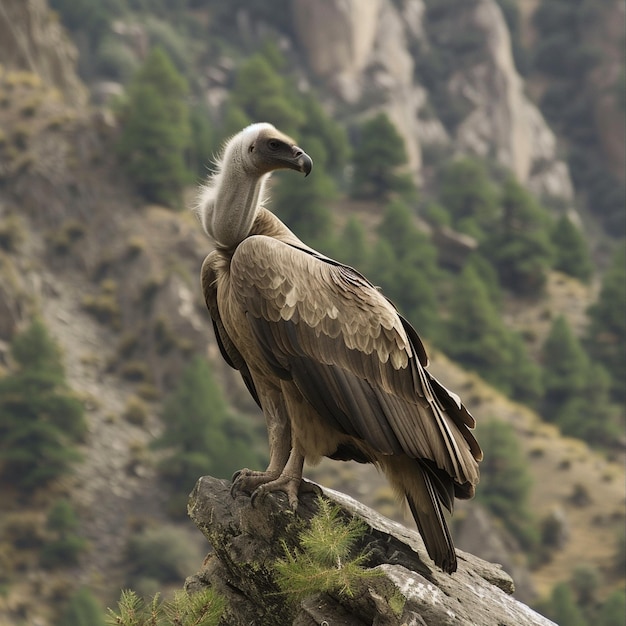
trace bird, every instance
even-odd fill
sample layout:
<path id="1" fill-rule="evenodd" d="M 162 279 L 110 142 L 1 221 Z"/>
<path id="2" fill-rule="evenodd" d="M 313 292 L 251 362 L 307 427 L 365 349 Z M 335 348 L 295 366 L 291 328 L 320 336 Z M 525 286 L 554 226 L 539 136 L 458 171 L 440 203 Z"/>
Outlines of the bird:
<path id="1" fill-rule="evenodd" d="M 194 210 L 213 247 L 201 267 L 201 286 L 221 355 L 232 368 L 238 370 L 247 388 L 265 416 L 269 445 L 269 464 L 263 472 L 244 468 L 233 476 L 232 494 L 249 493 L 253 505 L 269 493 L 283 491 L 294 511 L 298 506 L 298 494 L 309 482 L 302 479 L 304 462 L 315 464 L 323 458 L 373 464 L 383 472 L 399 498 L 406 499 L 430 558 L 447 574 L 457 570 L 457 556 L 442 508 L 452 512 L 455 498 L 472 498 L 479 479 L 480 446 L 472 433 L 476 421 L 458 397 L 429 373 L 427 352 L 417 332 L 375 285 L 357 270 L 328 257 L 308 246 L 268 209 L 268 179 L 275 170 L 291 170 L 309 176 L 314 162 L 291 138 L 266 121 L 251 124 L 226 141 L 212 171 L 199 187 Z"/>

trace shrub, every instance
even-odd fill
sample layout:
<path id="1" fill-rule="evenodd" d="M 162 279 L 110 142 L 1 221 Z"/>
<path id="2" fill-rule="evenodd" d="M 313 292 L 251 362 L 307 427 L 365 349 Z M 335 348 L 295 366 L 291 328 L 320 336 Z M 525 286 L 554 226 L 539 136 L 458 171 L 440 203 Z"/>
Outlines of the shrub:
<path id="1" fill-rule="evenodd" d="M 173 526 L 162 526 L 153 528 L 148 528 L 134 535 L 129 539 L 126 551 L 128 561 L 131 565 L 131 575 L 133 580 L 140 578 L 152 578 L 162 583 L 166 583 L 182 581 L 196 565 L 198 556 L 193 546 L 189 541 L 185 532 Z"/>

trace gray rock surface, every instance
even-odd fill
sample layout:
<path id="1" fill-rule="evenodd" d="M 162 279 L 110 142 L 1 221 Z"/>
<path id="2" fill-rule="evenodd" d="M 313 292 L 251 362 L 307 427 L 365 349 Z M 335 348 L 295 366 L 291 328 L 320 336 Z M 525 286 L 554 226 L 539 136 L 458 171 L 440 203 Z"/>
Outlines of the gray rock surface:
<path id="1" fill-rule="evenodd" d="M 273 562 L 284 555 L 284 545 L 292 546 L 296 544 L 295 516 L 308 521 L 316 512 L 315 494 L 303 493 L 297 514 L 292 513 L 283 494 L 273 494 L 252 508 L 249 496 L 242 494 L 230 497 L 230 482 L 205 476 L 199 480 L 190 497 L 188 510 L 192 520 L 207 538 L 212 548 L 199 573 L 189 578 L 185 586 L 190 590 L 211 586 L 228 597 L 230 609 L 224 623 L 230 626 L 257 625 L 328 625 L 423 626 L 548 626 L 552 623 L 512 597 L 513 580 L 498 566 L 458 550 L 459 570 L 453 575 L 447 575 L 435 567 L 428 557 L 418 533 L 384 517 L 346 495 L 327 489 L 323 490 L 324 495 L 340 505 L 346 516 L 358 516 L 366 522 L 368 530 L 359 548 L 370 553 L 368 566 L 380 571 L 382 576 L 362 582 L 357 593 L 349 599 L 337 593 L 313 594 L 298 605 L 290 604 L 275 584 L 272 575 Z M 397 604 L 398 592 L 406 599 L 399 615 L 392 609 L 394 596 Z"/>

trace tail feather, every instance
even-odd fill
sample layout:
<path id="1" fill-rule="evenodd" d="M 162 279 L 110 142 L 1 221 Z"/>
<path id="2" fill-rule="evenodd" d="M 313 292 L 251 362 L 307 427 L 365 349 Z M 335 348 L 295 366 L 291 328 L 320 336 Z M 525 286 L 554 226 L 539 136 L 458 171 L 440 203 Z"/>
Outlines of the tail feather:
<path id="1" fill-rule="evenodd" d="M 413 474 L 413 484 L 405 492 L 407 501 L 420 533 L 424 541 L 426 549 L 431 559 L 445 572 L 452 573 L 457 570 L 457 560 L 454 545 L 442 509 L 442 501 L 428 469 L 422 468 Z"/>

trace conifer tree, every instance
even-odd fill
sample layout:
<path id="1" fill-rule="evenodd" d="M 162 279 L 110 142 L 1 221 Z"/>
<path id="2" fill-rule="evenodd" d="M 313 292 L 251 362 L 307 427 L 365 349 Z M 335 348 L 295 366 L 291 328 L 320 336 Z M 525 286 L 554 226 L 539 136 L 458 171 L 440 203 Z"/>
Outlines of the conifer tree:
<path id="1" fill-rule="evenodd" d="M 55 535 L 54 539 L 44 542 L 41 553 L 41 564 L 46 568 L 54 568 L 77 564 L 80 554 L 86 547 L 86 541 L 76 533 L 79 526 L 79 520 L 70 502 L 66 500 L 58 500 L 52 507 L 48 514 L 46 527 Z"/>
<path id="2" fill-rule="evenodd" d="M 483 253 L 493 263 L 499 274 L 501 283 L 505 288 L 523 295 L 537 295 L 542 289 L 546 280 L 547 272 L 552 265 L 553 248 L 548 236 L 549 230 L 548 214 L 537 204 L 532 195 L 510 176 L 504 183 L 501 195 L 502 215 L 490 232 L 484 243 Z"/>
<path id="3" fill-rule="evenodd" d="M 197 355 L 184 370 L 176 388 L 164 402 L 162 417 L 165 427 L 163 434 L 155 443 L 155 447 L 168 449 L 169 453 L 159 466 L 160 471 L 174 493 L 170 509 L 171 513 L 185 514 L 187 496 L 200 476 L 209 474 L 228 478 L 234 470 L 246 465 L 257 466 L 259 461 L 252 448 L 252 438 L 248 429 L 242 428 L 240 420 L 230 414 L 220 388 L 217 384 L 206 361 Z"/>
<path id="4" fill-rule="evenodd" d="M 494 304 L 490 299 L 488 290 L 473 266 L 467 265 L 457 279 L 451 299 L 443 336 L 443 347 L 452 357 L 457 359 L 465 365 L 477 371 L 489 381 L 506 391 L 510 390 L 506 380 L 505 365 L 508 359 L 506 354 L 507 338 L 507 331 Z"/>
<path id="5" fill-rule="evenodd" d="M 593 357 L 601 362 L 612 375 L 612 391 L 615 397 L 622 401 L 624 392 L 624 382 L 626 378 L 626 317 L 623 313 L 626 309 L 626 243 L 622 243 L 617 249 L 613 256 L 611 264 L 603 279 L 601 291 L 598 300 L 589 310 L 590 324 L 586 340 L 586 345 Z"/>
<path id="6" fill-rule="evenodd" d="M 626 595 L 623 589 L 618 589 L 611 594 L 603 603 L 600 609 L 598 619 L 595 623 L 598 626 L 623 626 L 624 620 L 624 616 L 626 613 Z"/>
<path id="7" fill-rule="evenodd" d="M 126 100 L 121 107 L 122 132 L 117 146 L 120 159 L 126 171 L 141 193 L 147 200 L 176 207 L 180 202 L 182 189 L 189 176 L 185 163 L 185 152 L 190 144 L 190 129 L 188 107 L 186 102 L 187 86 L 185 79 L 179 74 L 165 52 L 159 48 L 154 48 L 131 82 Z"/>
<path id="8" fill-rule="evenodd" d="M 28 328 L 14 338 L 11 345 L 12 354 L 17 364 L 16 370 L 0 380 L 0 480 L 28 491 L 47 485 L 51 481 L 70 471 L 73 463 L 82 458 L 73 445 L 84 436 L 85 428 L 82 405 L 71 393 L 66 384 L 59 349 L 49 336 L 42 321 L 36 319 Z"/>
<path id="9" fill-rule="evenodd" d="M 439 200 L 444 209 L 448 212 L 452 219 L 452 224 L 455 228 L 478 238 L 481 241 L 494 223 L 497 216 L 498 205 L 496 189 L 490 181 L 485 168 L 479 160 L 467 157 L 452 162 L 444 169 L 440 183 Z"/>
<path id="10" fill-rule="evenodd" d="M 593 269 L 587 244 L 580 231 L 567 216 L 562 216 L 552 227 L 551 240 L 555 248 L 555 257 L 554 268 L 585 282 L 590 279 Z"/>
<path id="11" fill-rule="evenodd" d="M 354 216 L 350 216 L 347 221 L 340 237 L 340 251 L 338 251 L 338 259 L 360 271 L 365 273 L 368 256 L 368 252 L 365 229 L 360 221 Z"/>
<path id="12" fill-rule="evenodd" d="M 237 72 L 229 104 L 238 107 L 252 121 L 257 122 L 262 121 L 271 123 L 288 135 L 295 135 L 297 130 L 304 121 L 304 116 L 295 95 L 295 91 L 290 90 L 288 81 L 280 72 L 280 66 L 285 62 L 280 56 L 272 53 L 269 59 L 267 54 L 260 52 L 253 55 L 242 64 Z M 229 134 L 240 131 L 241 127 L 227 129 Z"/>
<path id="13" fill-rule="evenodd" d="M 549 618 L 556 623 L 571 626 L 587 626 L 587 623 L 582 612 L 576 603 L 574 595 L 568 584 L 564 583 L 558 583 L 553 589 L 546 612 Z"/>
<path id="14" fill-rule="evenodd" d="M 476 499 L 496 515 L 522 544 L 527 548 L 533 547 L 537 540 L 537 531 L 529 504 L 529 498 L 532 481 L 525 458 L 513 427 L 506 422 L 492 420 L 479 424 L 478 434 L 484 453 L 484 460 L 481 464 L 481 488 L 477 490 Z"/>
<path id="15" fill-rule="evenodd" d="M 397 198 L 391 202 L 387 207 L 377 231 L 381 240 L 388 243 L 388 248 L 381 256 L 373 255 L 376 260 L 371 279 L 380 284 L 386 296 L 390 298 L 407 318 L 425 336 L 434 339 L 438 329 L 437 300 L 435 287 L 439 281 L 439 272 L 436 261 L 437 254 L 431 240 L 415 226 L 413 215 L 407 205 Z"/>
<path id="16" fill-rule="evenodd" d="M 573 397 L 579 397 L 587 387 L 587 378 L 589 370 L 589 361 L 580 343 L 572 331 L 567 321 L 563 316 L 559 316 L 555 320 L 543 347 L 542 356 L 544 371 L 545 388 L 544 411 L 546 419 L 553 421 L 558 420 L 558 413 L 569 399 Z"/>
<path id="17" fill-rule="evenodd" d="M 359 142 L 353 154 L 354 174 L 352 190 L 352 196 L 360 198 L 368 198 L 376 200 L 384 200 L 389 198 L 392 192 L 402 192 L 407 190 L 407 178 L 398 172 L 399 168 L 408 162 L 404 141 L 386 114 L 381 113 L 361 125 Z"/>

